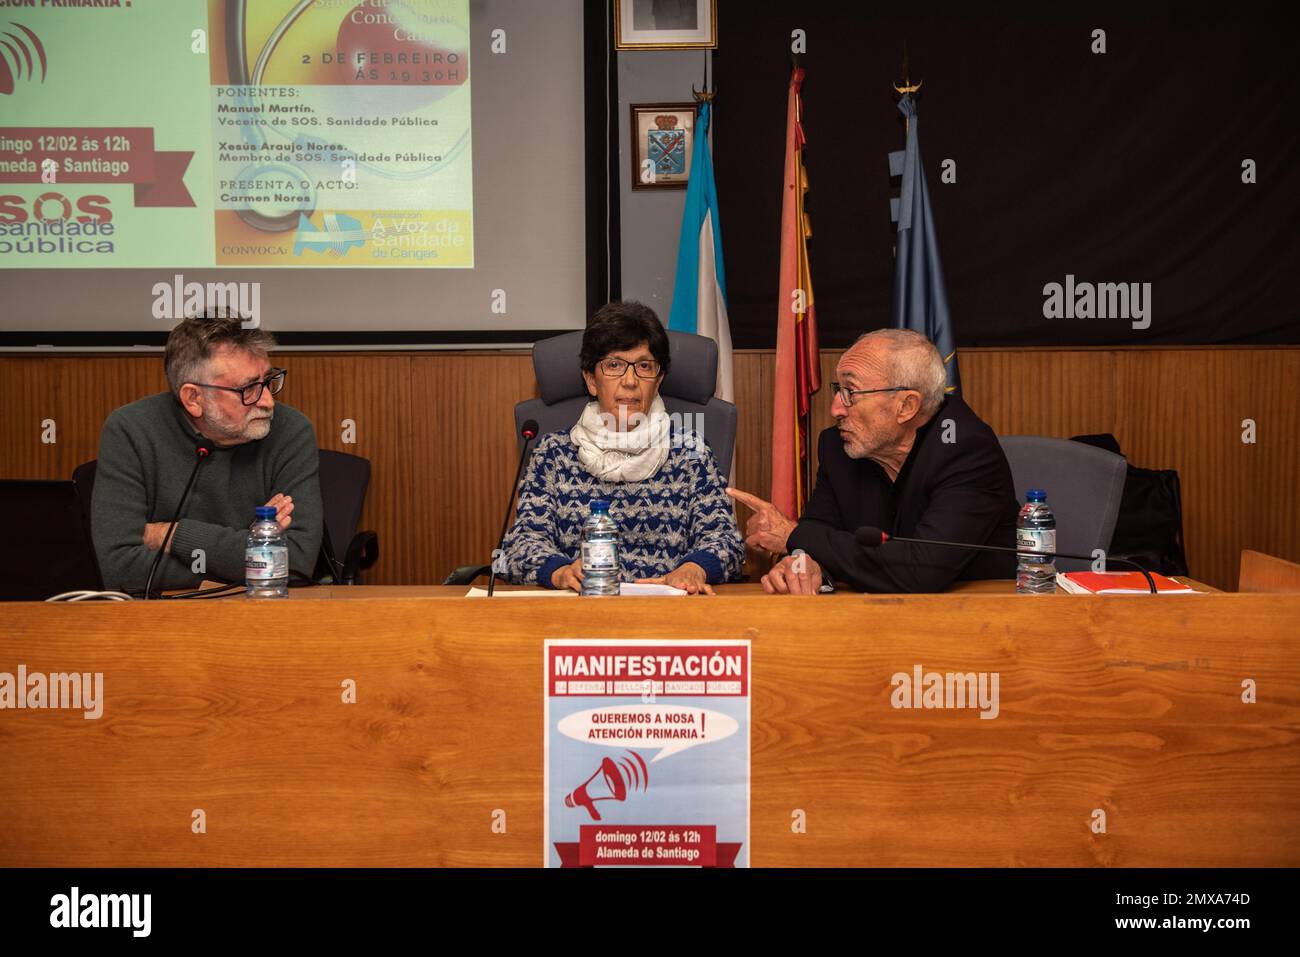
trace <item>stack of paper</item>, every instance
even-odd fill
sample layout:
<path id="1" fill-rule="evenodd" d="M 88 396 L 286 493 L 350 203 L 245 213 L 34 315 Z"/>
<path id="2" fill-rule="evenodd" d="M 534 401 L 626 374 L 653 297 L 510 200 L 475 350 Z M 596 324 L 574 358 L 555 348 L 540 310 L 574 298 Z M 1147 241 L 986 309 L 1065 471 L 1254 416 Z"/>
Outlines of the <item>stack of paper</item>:
<path id="1" fill-rule="evenodd" d="M 576 593 L 566 589 L 565 590 L 540 588 L 528 589 L 494 589 L 492 597 L 497 598 L 503 597 L 509 598 L 562 597 L 576 597 Z M 486 589 L 479 587 L 471 587 L 464 597 L 471 598 L 487 597 L 488 593 Z"/>
<path id="2" fill-rule="evenodd" d="M 684 590 L 660 584 L 620 583 L 620 596 L 684 596 L 689 594 Z M 523 598 L 546 597 L 577 597 L 577 593 L 567 589 L 528 588 L 530 589 L 496 589 L 492 597 Z M 471 587 L 464 597 L 471 598 L 487 597 L 486 589 L 479 587 Z"/>

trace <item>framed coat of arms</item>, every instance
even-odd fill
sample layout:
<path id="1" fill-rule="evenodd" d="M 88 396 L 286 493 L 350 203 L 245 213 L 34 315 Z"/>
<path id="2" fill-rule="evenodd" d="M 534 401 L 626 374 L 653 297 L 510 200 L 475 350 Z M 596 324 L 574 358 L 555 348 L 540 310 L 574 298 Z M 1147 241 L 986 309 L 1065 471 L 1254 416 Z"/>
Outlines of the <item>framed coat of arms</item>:
<path id="1" fill-rule="evenodd" d="M 693 148 L 697 103 L 632 104 L 630 117 L 632 170 L 632 189 L 684 189 L 687 185 Z"/>

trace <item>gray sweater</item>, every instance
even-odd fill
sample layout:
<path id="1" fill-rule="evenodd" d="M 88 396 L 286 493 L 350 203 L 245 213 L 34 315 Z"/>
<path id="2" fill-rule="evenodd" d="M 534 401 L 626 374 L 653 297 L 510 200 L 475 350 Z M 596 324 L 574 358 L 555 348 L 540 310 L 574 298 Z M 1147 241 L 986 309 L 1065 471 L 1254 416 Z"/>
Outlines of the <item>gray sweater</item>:
<path id="1" fill-rule="evenodd" d="M 255 517 L 255 510 L 280 492 L 293 497 L 292 521 L 286 534 L 291 572 L 312 574 L 321 544 L 323 512 L 318 477 L 318 451 L 312 423 L 295 408 L 276 402 L 270 433 L 263 439 L 231 447 L 216 447 L 200 469 L 173 537 L 170 553 L 163 558 L 155 578 L 155 587 L 193 587 L 204 579 L 243 582 L 245 536 Z M 195 462 L 195 432 L 177 399 L 168 391 L 133 402 L 112 412 L 102 428 L 92 504 L 92 533 L 106 588 L 142 591 L 155 553 L 142 543 L 146 522 L 170 522 Z M 207 570 L 200 574 L 194 571 L 196 549 L 202 550 Z"/>

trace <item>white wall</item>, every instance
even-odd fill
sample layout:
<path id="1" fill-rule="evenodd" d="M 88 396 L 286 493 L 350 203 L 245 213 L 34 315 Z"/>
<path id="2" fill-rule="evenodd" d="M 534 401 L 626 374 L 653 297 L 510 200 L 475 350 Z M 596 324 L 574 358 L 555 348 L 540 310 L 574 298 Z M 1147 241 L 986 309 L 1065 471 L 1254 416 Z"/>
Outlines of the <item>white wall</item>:
<path id="1" fill-rule="evenodd" d="M 685 190 L 632 190 L 629 130 L 631 103 L 691 102 L 693 83 L 697 88 L 704 82 L 705 51 L 688 51 L 622 51 L 618 53 L 620 203 L 621 207 L 621 265 L 622 299 L 639 300 L 654 309 L 666 326 L 671 305 Z"/>

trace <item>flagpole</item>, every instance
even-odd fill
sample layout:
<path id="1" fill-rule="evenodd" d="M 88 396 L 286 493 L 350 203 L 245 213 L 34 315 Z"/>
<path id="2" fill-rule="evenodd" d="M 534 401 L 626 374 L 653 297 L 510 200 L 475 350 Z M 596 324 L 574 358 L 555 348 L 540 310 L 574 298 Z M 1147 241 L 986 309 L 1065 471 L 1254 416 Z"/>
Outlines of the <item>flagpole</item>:
<path id="1" fill-rule="evenodd" d="M 901 69 L 903 78 L 901 87 L 896 84 L 891 84 L 895 92 L 905 96 L 916 93 L 920 90 L 923 81 L 918 81 L 915 85 L 911 84 L 909 61 L 907 46 L 905 41 Z M 909 121 L 905 118 L 905 139 L 909 128 Z"/>
<path id="2" fill-rule="evenodd" d="M 804 309 L 796 315 L 794 326 L 796 331 L 794 346 L 796 359 L 802 354 L 800 339 L 802 331 L 799 323 L 807 311 L 811 285 L 805 278 L 809 273 L 806 255 L 806 215 L 804 207 L 804 197 L 806 181 L 803 165 L 802 142 L 801 136 L 795 154 L 795 181 L 797 238 L 795 247 L 797 287 L 805 293 Z M 797 388 L 794 409 L 795 433 L 794 440 L 796 449 L 795 490 L 798 513 L 801 515 L 808 491 L 808 418 L 803 406 L 801 389 Z M 795 109 L 795 124 L 802 131 L 802 94 L 796 96 Z M 797 387 L 801 384 L 801 367 L 797 362 L 795 380 Z M 797 55 L 792 53 L 793 70 L 802 68 Z"/>
<path id="3" fill-rule="evenodd" d="M 918 92 L 921 88 L 923 80 L 912 85 L 909 78 L 905 76 L 901 87 L 896 84 L 892 84 L 892 88 L 898 93 L 904 95 L 909 95 Z M 905 140 L 908 130 L 909 122 L 905 117 Z"/>
<path id="4" fill-rule="evenodd" d="M 804 311 L 800 317 L 801 322 L 811 305 L 812 292 L 807 252 L 808 224 L 804 203 L 807 180 L 800 150 L 797 156 L 798 183 L 797 194 L 798 221 L 801 234 L 798 241 L 797 252 L 799 287 L 805 290 L 807 297 Z M 796 401 L 797 427 L 801 457 L 798 463 L 798 477 L 797 500 L 800 504 L 800 513 L 810 491 L 811 475 L 811 456 L 808 449 L 811 433 L 811 402 L 807 403 L 808 408 L 802 408 L 804 392 L 802 388 Z M 807 352 L 801 339 L 804 330 L 800 328 L 800 337 L 796 344 L 797 353 L 802 353 L 806 361 Z M 796 103 L 796 120 L 802 124 L 802 99 Z"/>
<path id="5" fill-rule="evenodd" d="M 934 342 L 942 357 L 948 380 L 944 393 L 956 393 L 959 388 L 955 343 L 936 245 L 933 241 L 934 230 L 924 172 L 919 160 L 919 145 L 911 135 L 910 118 L 917 113 L 914 95 L 922 88 L 922 81 L 911 82 L 907 51 L 905 43 L 902 66 L 902 82 L 891 84 L 894 91 L 902 96 L 897 105 L 905 117 L 903 149 L 890 154 L 891 176 L 903 175 L 903 192 L 896 202 L 900 241 L 906 222 L 908 250 L 905 255 L 898 240 L 895 246 L 894 300 L 891 310 L 896 327 L 919 330 Z M 932 239 L 927 243 L 917 243 L 917 228 Z M 913 289 L 917 281 L 923 288 Z M 902 208 L 905 200 L 909 208 Z"/>

